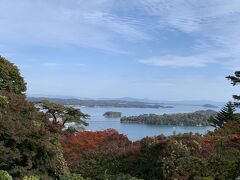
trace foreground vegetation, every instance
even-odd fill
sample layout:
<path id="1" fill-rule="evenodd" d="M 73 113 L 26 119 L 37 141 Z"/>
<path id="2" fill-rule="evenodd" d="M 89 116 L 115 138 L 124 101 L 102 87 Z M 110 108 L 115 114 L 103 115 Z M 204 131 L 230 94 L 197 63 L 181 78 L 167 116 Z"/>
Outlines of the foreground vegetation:
<path id="1" fill-rule="evenodd" d="M 140 179 L 201 179 L 205 178 L 212 179 L 233 179 L 240 175 L 240 124 L 235 122 L 230 122 L 222 129 L 217 130 L 204 136 L 200 135 L 187 134 L 168 137 L 162 135 L 150 138 L 145 138 L 140 141 L 134 142 L 130 142 L 126 136 L 119 134 L 114 130 L 108 130 L 101 132 L 80 132 L 74 135 L 64 135 L 62 142 L 64 149 L 66 159 L 72 172 L 79 173 L 85 177 L 89 177 L 93 179 L 103 179 L 106 172 L 110 174 L 129 174 Z"/>
<path id="2" fill-rule="evenodd" d="M 231 106 L 215 116 L 211 118 L 211 123 L 216 126 L 216 130 L 205 135 L 193 134 L 185 134 L 168 137 L 161 135 L 154 137 L 148 137 L 136 142 L 129 141 L 127 137 L 112 129 L 96 132 L 88 132 L 84 131 L 78 132 L 73 127 L 69 128 L 64 127 L 68 123 L 74 123 L 80 126 L 88 125 L 84 121 L 88 116 L 77 109 L 45 101 L 41 102 L 41 108 L 44 112 L 39 111 L 35 104 L 27 101 L 24 93 L 26 90 L 26 84 L 20 74 L 18 68 L 4 58 L 0 57 L 0 180 L 9 180 L 13 179 L 20 180 L 49 180 L 53 179 L 68 180 L 83 180 L 87 179 L 112 180 L 131 180 L 144 179 L 148 180 L 163 179 L 206 179 L 210 180 L 217 179 L 234 179 L 240 175 L 240 123 Z M 236 80 L 235 76 L 231 76 L 232 80 Z"/>

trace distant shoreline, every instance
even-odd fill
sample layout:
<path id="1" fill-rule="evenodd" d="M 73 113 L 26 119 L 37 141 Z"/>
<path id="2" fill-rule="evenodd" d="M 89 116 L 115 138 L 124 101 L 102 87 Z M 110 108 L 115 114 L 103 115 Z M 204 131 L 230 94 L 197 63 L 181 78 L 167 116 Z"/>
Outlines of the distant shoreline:
<path id="1" fill-rule="evenodd" d="M 48 100 L 48 101 L 65 105 L 79 106 L 96 108 L 97 107 L 103 107 L 110 108 L 108 107 L 125 108 L 151 108 L 158 109 L 163 108 L 161 109 L 170 108 L 174 108 L 174 106 L 169 105 L 165 105 L 158 103 L 149 103 L 136 101 L 132 101 L 114 100 L 88 100 L 72 99 L 68 99 L 52 98 L 38 97 L 40 98 L 29 97 L 28 100 L 32 102 L 38 103 L 44 100 Z"/>

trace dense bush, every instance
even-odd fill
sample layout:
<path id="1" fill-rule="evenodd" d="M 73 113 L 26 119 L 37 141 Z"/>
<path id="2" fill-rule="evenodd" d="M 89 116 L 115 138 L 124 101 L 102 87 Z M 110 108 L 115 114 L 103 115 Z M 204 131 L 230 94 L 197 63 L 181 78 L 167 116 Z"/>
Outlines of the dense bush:
<path id="1" fill-rule="evenodd" d="M 61 163 L 61 153 L 61 148 L 58 143 L 58 138 L 56 134 L 50 132 L 50 128 L 48 120 L 44 114 L 40 113 L 35 109 L 34 105 L 26 101 L 24 96 L 5 92 L 0 92 L 1 95 L 5 96 L 8 100 L 8 104 L 5 112 L 0 117 L 0 169 L 7 170 L 15 179 L 23 177 L 25 175 L 31 174 L 35 174 L 46 178 L 57 177 L 59 173 L 64 173 L 63 166 Z"/>
<path id="2" fill-rule="evenodd" d="M 7 171 L 0 170 L 0 180 L 12 180 L 12 177 L 9 175 Z"/>

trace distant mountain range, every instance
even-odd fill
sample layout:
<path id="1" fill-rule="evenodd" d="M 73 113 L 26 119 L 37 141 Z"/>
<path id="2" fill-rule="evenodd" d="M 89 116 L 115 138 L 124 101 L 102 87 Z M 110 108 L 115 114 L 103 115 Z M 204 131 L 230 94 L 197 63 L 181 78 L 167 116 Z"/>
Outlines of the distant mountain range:
<path id="1" fill-rule="evenodd" d="M 98 99 L 91 98 L 79 97 L 71 96 L 53 95 L 33 94 L 29 94 L 31 95 L 27 95 L 30 100 L 36 101 L 42 99 L 47 99 L 52 100 L 56 102 L 67 103 L 68 105 L 71 101 L 75 104 L 79 104 L 79 102 L 83 103 L 83 105 L 87 104 L 87 106 L 91 106 L 98 105 L 102 106 L 107 104 L 109 105 L 118 104 L 122 104 L 121 106 L 123 106 L 123 104 L 130 104 L 131 106 L 135 106 L 136 104 L 145 107 L 145 105 L 149 106 L 158 107 L 162 107 L 178 105 L 184 105 L 189 106 L 187 105 L 196 106 L 211 107 L 211 108 L 224 106 L 222 105 L 226 104 L 224 102 L 220 102 L 205 100 L 195 100 L 177 101 L 157 100 L 146 99 L 136 98 L 127 97 L 117 98 L 96 98 Z"/>

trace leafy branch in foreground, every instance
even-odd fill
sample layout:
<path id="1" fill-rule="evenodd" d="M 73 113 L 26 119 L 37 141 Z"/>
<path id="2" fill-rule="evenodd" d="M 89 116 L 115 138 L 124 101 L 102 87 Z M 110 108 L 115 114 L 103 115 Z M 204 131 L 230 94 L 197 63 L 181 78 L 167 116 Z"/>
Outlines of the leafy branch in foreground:
<path id="1" fill-rule="evenodd" d="M 237 71 L 233 74 L 235 75 L 229 76 L 225 77 L 232 82 L 231 83 L 233 86 L 238 85 L 240 84 L 240 71 Z M 239 103 L 240 99 L 240 95 L 233 95 L 233 97 L 236 101 L 235 104 L 236 106 L 240 106 L 240 101 Z"/>

